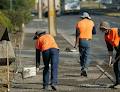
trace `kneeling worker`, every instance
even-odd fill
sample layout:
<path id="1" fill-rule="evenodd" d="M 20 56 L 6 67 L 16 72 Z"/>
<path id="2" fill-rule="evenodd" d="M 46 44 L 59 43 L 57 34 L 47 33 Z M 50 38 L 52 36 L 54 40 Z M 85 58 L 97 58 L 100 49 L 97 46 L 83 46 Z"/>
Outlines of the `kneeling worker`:
<path id="1" fill-rule="evenodd" d="M 44 65 L 43 76 L 43 89 L 47 90 L 48 89 L 49 81 L 49 63 L 51 63 L 51 87 L 53 90 L 57 90 L 56 87 L 58 79 L 57 78 L 58 72 L 59 56 L 59 49 L 54 39 L 51 35 L 46 33 L 47 32 L 40 32 L 38 30 L 35 34 L 34 38 L 32 39 L 36 40 L 36 47 L 41 53 L 42 51 L 42 56 Z"/>

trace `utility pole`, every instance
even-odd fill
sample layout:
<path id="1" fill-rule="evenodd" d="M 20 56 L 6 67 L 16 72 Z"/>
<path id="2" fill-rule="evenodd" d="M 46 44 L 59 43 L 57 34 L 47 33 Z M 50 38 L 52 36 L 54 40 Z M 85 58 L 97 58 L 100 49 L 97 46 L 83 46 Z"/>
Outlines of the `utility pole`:
<path id="1" fill-rule="evenodd" d="M 13 4 L 12 6 L 12 0 L 10 0 L 10 9 L 12 12 L 12 8 Z"/>
<path id="2" fill-rule="evenodd" d="M 42 19 L 42 0 L 38 0 L 38 18 L 41 19 Z"/>
<path id="3" fill-rule="evenodd" d="M 65 9 L 65 0 L 61 0 L 61 9 L 62 15 L 64 13 Z"/>
<path id="4" fill-rule="evenodd" d="M 48 0 L 48 24 L 49 32 L 52 36 L 56 36 L 56 18 L 55 5 L 55 0 Z"/>

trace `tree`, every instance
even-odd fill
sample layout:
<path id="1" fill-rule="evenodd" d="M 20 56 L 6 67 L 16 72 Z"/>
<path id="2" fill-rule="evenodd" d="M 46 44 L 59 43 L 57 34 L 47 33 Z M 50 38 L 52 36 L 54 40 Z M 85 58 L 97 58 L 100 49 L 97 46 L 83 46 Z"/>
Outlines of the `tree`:
<path id="1" fill-rule="evenodd" d="M 0 8 L 6 15 L 11 21 L 11 22 L 14 26 L 14 29 L 17 30 L 21 31 L 22 25 L 24 23 L 28 23 L 26 22 L 30 21 L 31 17 L 31 13 L 32 9 L 33 8 L 35 4 L 35 0 L 11 0 L 12 2 L 12 7 L 11 8 L 13 9 L 10 10 L 10 3 L 11 5 L 10 0 L 1 0 L 0 3 Z"/>
<path id="2" fill-rule="evenodd" d="M 0 10 L 0 29 L 5 29 L 6 28 L 10 30 L 12 30 L 13 26 L 12 26 L 11 22 L 8 17 L 6 17 Z"/>
<path id="3" fill-rule="evenodd" d="M 10 0 L 0 0 L 0 9 L 9 9 L 10 7 L 10 2 L 9 4 Z"/>

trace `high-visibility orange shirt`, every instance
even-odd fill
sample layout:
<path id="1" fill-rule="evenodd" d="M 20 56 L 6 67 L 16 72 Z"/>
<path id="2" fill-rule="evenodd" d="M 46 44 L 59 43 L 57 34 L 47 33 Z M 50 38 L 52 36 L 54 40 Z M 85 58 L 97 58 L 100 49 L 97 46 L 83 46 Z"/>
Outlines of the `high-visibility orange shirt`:
<path id="1" fill-rule="evenodd" d="M 80 34 L 79 38 L 83 38 L 92 39 L 92 31 L 94 26 L 94 22 L 91 20 L 84 18 L 86 19 L 83 19 L 77 23 L 76 28 L 79 29 L 80 33 Z"/>
<path id="2" fill-rule="evenodd" d="M 47 34 L 40 36 L 36 41 L 36 48 L 42 51 L 43 51 L 47 50 L 51 48 L 55 48 L 59 49 L 53 37 L 49 34 Z"/>
<path id="3" fill-rule="evenodd" d="M 112 46 L 117 47 L 119 44 L 120 38 L 118 34 L 118 28 L 111 28 L 111 31 L 108 31 L 110 32 L 105 35 L 105 40 L 109 42 Z"/>

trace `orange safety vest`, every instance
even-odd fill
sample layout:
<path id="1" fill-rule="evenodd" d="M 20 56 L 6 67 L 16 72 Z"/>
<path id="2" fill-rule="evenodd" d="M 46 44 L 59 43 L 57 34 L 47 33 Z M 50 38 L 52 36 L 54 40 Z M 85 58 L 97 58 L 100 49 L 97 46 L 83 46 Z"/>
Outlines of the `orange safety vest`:
<path id="1" fill-rule="evenodd" d="M 105 40 L 109 42 L 112 46 L 117 47 L 119 44 L 120 38 L 118 34 L 118 28 L 111 28 L 111 32 L 110 30 L 109 32 L 106 36 L 105 34 Z"/>
<path id="2" fill-rule="evenodd" d="M 59 49 L 53 37 L 49 34 L 47 34 L 40 36 L 36 41 L 36 48 L 42 50 L 40 51 L 44 51 L 47 50 L 51 48 L 55 48 Z"/>
<path id="3" fill-rule="evenodd" d="M 92 39 L 92 31 L 94 26 L 94 22 L 92 20 L 86 19 L 82 19 L 84 20 L 79 21 L 76 26 L 77 30 L 78 28 L 80 32 L 80 34 L 79 38 L 83 38 Z"/>

